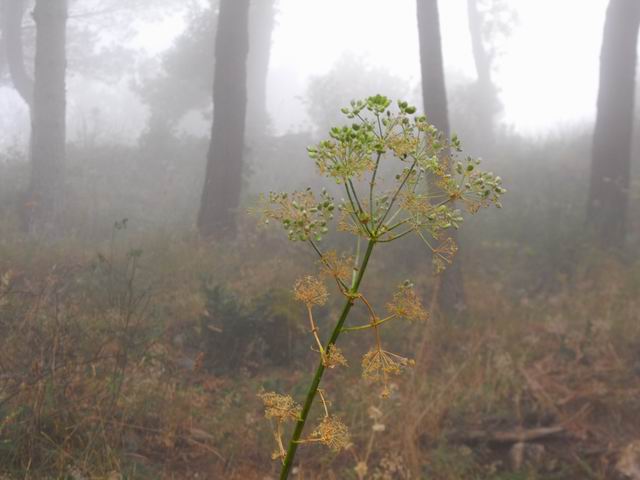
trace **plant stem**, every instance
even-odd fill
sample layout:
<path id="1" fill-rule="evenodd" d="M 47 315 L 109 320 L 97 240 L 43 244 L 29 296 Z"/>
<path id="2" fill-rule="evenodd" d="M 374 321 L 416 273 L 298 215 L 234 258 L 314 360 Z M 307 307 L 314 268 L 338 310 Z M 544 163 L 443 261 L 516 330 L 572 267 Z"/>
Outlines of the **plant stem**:
<path id="1" fill-rule="evenodd" d="M 280 476 L 280 480 L 286 480 L 292 468 L 295 455 L 307 418 L 315 397 L 325 369 L 325 367 L 321 359 L 311 384 L 308 390 L 306 399 L 301 412 L 300 418 L 297 422 L 292 436 L 281 472 Z M 356 276 L 348 292 L 349 296 L 327 344 L 325 351 L 328 351 L 329 347 L 335 343 L 342 330 L 342 328 L 354 303 L 354 297 L 357 293 L 376 242 L 376 240 L 370 238 L 367 247 L 364 257 Z"/>
<path id="2" fill-rule="evenodd" d="M 384 223 L 394 204 L 398 196 L 417 164 L 418 159 L 415 159 L 406 174 L 400 185 L 395 192 L 387 209 L 378 224 L 375 228 L 376 233 Z"/>
<path id="3" fill-rule="evenodd" d="M 376 178 L 382 154 L 383 153 L 378 153 L 377 156 L 374 169 L 372 175 L 370 183 L 369 196 L 369 204 L 370 216 L 373 223 L 375 220 L 374 199 L 374 191 Z"/>
<path id="4" fill-rule="evenodd" d="M 358 331 L 365 330 L 370 328 L 374 328 L 391 320 L 398 318 L 396 315 L 390 315 L 390 316 L 375 322 L 364 325 L 343 328 L 341 331 L 344 332 Z"/>

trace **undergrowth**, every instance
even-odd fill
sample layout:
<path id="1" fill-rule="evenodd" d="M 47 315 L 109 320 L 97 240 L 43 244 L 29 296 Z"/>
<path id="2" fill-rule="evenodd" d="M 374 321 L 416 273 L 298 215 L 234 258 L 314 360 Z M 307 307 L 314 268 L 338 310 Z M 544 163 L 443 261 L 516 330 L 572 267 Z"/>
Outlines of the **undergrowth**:
<path id="1" fill-rule="evenodd" d="M 255 353 L 231 367 L 207 366 L 209 340 L 227 324 L 207 308 L 208 290 L 218 283 L 248 319 L 267 307 L 299 322 L 298 306 L 291 297 L 283 304 L 279 291 L 265 296 L 265 288 L 304 274 L 314 263 L 297 249 L 274 263 L 273 253 L 289 251 L 267 231 L 256 232 L 248 227 L 243 241 L 230 248 L 209 246 L 187 235 L 180 238 L 159 233 L 137 236 L 118 230 L 113 265 L 119 273 L 111 280 L 120 285 L 108 294 L 106 263 L 97 257 L 96 250 L 109 259 L 110 246 L 38 247 L 37 254 L 24 242 L 4 246 L 1 262 L 0 339 L 0 465 L 5 478 L 116 478 L 165 479 L 198 478 L 261 479 L 277 474 L 268 454 L 273 437 L 262 417 L 262 406 L 254 393 L 261 388 L 303 395 L 307 385 L 308 363 L 318 354 L 307 348 L 294 349 L 284 366 L 264 348 L 253 350 L 251 335 L 243 347 Z M 390 397 L 383 406 L 355 369 L 336 370 L 325 386 L 350 428 L 352 444 L 359 446 L 337 455 L 316 445 L 300 450 L 299 473 L 306 478 L 400 478 L 417 467 L 418 478 L 474 478 L 483 479 L 530 478 L 615 478 L 616 465 L 638 436 L 637 393 L 640 388 L 639 328 L 640 267 L 602 258 L 586 262 L 573 278 L 560 279 L 553 294 L 512 295 L 486 271 L 467 266 L 465 278 L 470 310 L 467 320 L 451 326 L 435 316 L 425 334 L 423 325 L 388 333 L 389 347 L 414 351 L 417 364 L 402 382 L 392 381 Z M 136 341 L 126 342 L 117 299 L 126 298 L 126 267 L 132 247 L 141 249 L 134 285 L 135 296 L 145 294 L 150 300 L 130 331 Z M 555 427 L 563 428 L 558 434 L 526 442 L 525 458 L 516 466 L 511 450 L 515 444 L 495 442 L 496 434 Z M 399 262 L 392 254 L 373 265 L 369 293 L 374 299 L 383 290 L 378 273 Z M 130 348 L 123 378 L 115 369 L 122 348 Z M 345 335 L 343 348 L 365 354 L 366 350 Z M 415 288 L 429 299 L 434 283 L 422 280 Z M 303 342 L 308 333 L 292 329 L 292 341 Z M 251 271 L 237 267 L 241 258 L 252 263 Z M 330 300 L 324 307 L 327 315 L 338 307 Z"/>

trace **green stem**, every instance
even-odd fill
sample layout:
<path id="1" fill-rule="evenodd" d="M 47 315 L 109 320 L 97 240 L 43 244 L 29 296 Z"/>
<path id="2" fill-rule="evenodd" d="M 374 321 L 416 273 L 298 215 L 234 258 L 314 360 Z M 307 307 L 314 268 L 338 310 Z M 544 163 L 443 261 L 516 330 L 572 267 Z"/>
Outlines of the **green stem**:
<path id="1" fill-rule="evenodd" d="M 301 412 L 300 418 L 297 422 L 292 436 L 281 472 L 280 476 L 280 480 L 286 480 L 292 468 L 294 459 L 307 418 L 315 397 L 325 369 L 321 359 L 311 384 L 308 390 L 306 399 Z M 375 239 L 369 239 L 366 251 L 361 265 L 349 291 L 349 297 L 334 328 L 325 350 L 328 350 L 329 346 L 335 344 L 337 339 L 341 332 L 343 326 L 354 303 L 355 296 L 358 292 L 359 287 L 363 277 L 376 241 Z"/>
<path id="2" fill-rule="evenodd" d="M 382 155 L 380 152 L 378 152 L 375 164 L 370 183 L 369 198 L 369 206 L 371 221 L 374 222 L 375 220 L 375 215 L 376 211 L 374 209 L 374 195 L 375 183 L 380 162 Z"/>
<path id="3" fill-rule="evenodd" d="M 413 228 L 410 228 L 399 234 L 391 236 L 385 239 L 381 240 L 379 240 L 379 242 L 384 243 L 389 243 L 409 234 L 415 231 L 417 229 Z"/>
<path id="4" fill-rule="evenodd" d="M 417 159 L 414 159 L 412 164 L 397 190 L 396 190 L 386 211 L 376 227 L 375 228 L 376 232 L 383 225 L 395 202 L 398 196 L 417 164 Z"/>
<path id="5" fill-rule="evenodd" d="M 364 330 L 377 327 L 378 326 L 396 318 L 399 318 L 395 315 L 391 315 L 376 322 L 371 323 L 364 325 L 357 326 L 351 327 L 346 327 L 341 330 L 343 332 L 357 331 Z"/>
<path id="6" fill-rule="evenodd" d="M 368 226 L 366 222 L 363 221 L 362 216 L 366 214 L 359 200 L 355 187 L 349 178 L 345 184 L 345 186 L 353 207 L 353 199 L 354 199 L 358 209 L 357 222 L 365 231 L 368 235 L 372 236 L 372 231 Z M 349 192 L 349 187 L 352 189 L 350 194 Z M 351 194 L 351 193 L 353 194 L 353 198 Z"/>
<path id="7" fill-rule="evenodd" d="M 357 208 L 350 191 L 349 184 L 345 178 L 344 182 L 344 186 L 352 208 L 352 212 L 349 213 L 353 220 L 355 225 L 358 229 L 364 228 L 366 234 L 370 235 L 371 233 L 367 227 L 360 218 L 360 214 L 362 213 L 362 208 Z"/>

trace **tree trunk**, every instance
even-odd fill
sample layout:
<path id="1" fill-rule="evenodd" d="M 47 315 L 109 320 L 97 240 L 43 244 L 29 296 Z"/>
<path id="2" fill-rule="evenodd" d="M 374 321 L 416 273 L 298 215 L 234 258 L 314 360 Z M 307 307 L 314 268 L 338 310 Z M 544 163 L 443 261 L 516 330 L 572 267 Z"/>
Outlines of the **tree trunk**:
<path id="1" fill-rule="evenodd" d="M 0 2 L 0 86 L 4 80 L 5 73 L 7 69 L 6 50 L 5 42 L 4 25 L 4 5 Z"/>
<path id="2" fill-rule="evenodd" d="M 478 9 L 477 0 L 467 0 L 467 5 L 469 24 L 469 30 L 471 39 L 473 55 L 478 79 L 478 84 L 486 87 L 492 85 L 491 74 L 491 59 L 484 44 L 483 33 L 483 21 L 482 16 Z"/>
<path id="3" fill-rule="evenodd" d="M 248 30 L 249 0 L 221 0 L 215 50 L 215 67 L 213 93 L 214 111 L 210 146 L 207 159 L 207 166 L 198 219 L 198 227 L 201 234 L 206 237 L 215 237 L 234 236 L 236 229 L 236 215 L 239 204 L 242 181 L 244 138 L 247 101 L 247 58 L 249 46 Z"/>
<path id="4" fill-rule="evenodd" d="M 15 89 L 23 99 L 27 105 L 31 106 L 33 99 L 33 95 L 34 85 L 33 80 L 27 72 L 25 67 L 22 36 L 22 23 L 27 5 L 25 0 L 2 0 L 3 13 L 2 18 L 2 29 L 6 60 L 10 76 Z"/>
<path id="5" fill-rule="evenodd" d="M 32 110 L 32 127 L 31 158 L 32 168 L 29 191 L 29 228 L 31 232 L 49 233 L 54 229 L 61 206 L 63 190 L 66 132 L 66 84 L 65 80 L 66 68 L 66 38 L 67 0 L 37 0 L 34 11 L 34 18 L 36 25 L 36 45 L 34 85 Z"/>
<path id="6" fill-rule="evenodd" d="M 418 25 L 419 35 L 423 101 L 425 111 L 430 123 L 434 124 L 447 138 L 450 132 L 445 81 L 437 0 L 417 0 L 417 7 Z"/>
<path id="7" fill-rule="evenodd" d="M 468 21 L 472 47 L 473 56 L 477 74 L 477 79 L 475 93 L 478 101 L 473 106 L 478 110 L 476 113 L 480 128 L 492 130 L 495 122 L 495 117 L 500 108 L 496 87 L 493 83 L 491 74 L 493 55 L 488 51 L 483 38 L 483 31 L 485 23 L 482 15 L 478 9 L 478 0 L 467 0 Z M 490 138 L 492 132 L 488 132 Z"/>
<path id="8" fill-rule="evenodd" d="M 616 249 L 623 246 L 626 228 L 629 190 L 635 85 L 635 72 L 637 60 L 637 45 L 640 20 L 640 2 L 636 0 L 611 0 L 607 9 L 600 60 L 600 81 L 597 105 L 597 115 L 593 139 L 590 187 L 587 214 L 587 220 L 599 246 Z"/>
<path id="9" fill-rule="evenodd" d="M 272 35 L 275 24 L 276 0 L 254 0 L 251 5 L 250 16 L 250 32 L 248 62 L 247 66 L 248 72 L 247 134 L 253 139 L 259 138 L 267 133 L 270 121 L 267 111 L 266 96 L 268 71 L 271 51 Z"/>
<path id="10" fill-rule="evenodd" d="M 423 101 L 425 113 L 429 122 L 441 131 L 444 136 L 448 139 L 450 132 L 443 60 L 437 0 L 417 0 L 417 11 L 420 49 Z M 441 274 L 437 300 L 439 308 L 445 313 L 454 314 L 465 308 L 462 272 L 459 258 L 455 258 L 454 263 Z M 457 231 L 453 230 L 450 237 L 458 244 Z"/>

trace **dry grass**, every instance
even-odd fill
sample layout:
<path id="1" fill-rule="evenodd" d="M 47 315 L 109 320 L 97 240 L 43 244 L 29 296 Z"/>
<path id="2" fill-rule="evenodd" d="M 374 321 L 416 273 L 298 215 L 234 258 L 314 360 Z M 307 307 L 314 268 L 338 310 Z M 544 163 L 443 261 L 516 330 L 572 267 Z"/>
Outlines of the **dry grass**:
<path id="1" fill-rule="evenodd" d="M 269 460 L 271 437 L 256 394 L 282 377 L 297 396 L 305 387 L 305 373 L 294 364 L 285 370 L 264 364 L 244 365 L 227 375 L 215 375 L 202 366 L 199 344 L 187 340 L 197 335 L 206 304 L 202 283 L 208 273 L 224 279 L 239 296 L 248 300 L 283 278 L 298 275 L 298 257 L 274 265 L 270 258 L 261 262 L 260 242 L 272 242 L 257 232 L 232 249 L 203 245 L 192 239 L 135 239 L 145 247 L 131 281 L 133 259 L 124 243 L 99 261 L 84 250 L 47 252 L 29 255 L 14 244 L 0 263 L 0 330 L 0 467 L 7 478 L 201 478 L 274 479 L 277 465 Z M 338 456 L 312 445 L 302 456 L 298 478 L 374 479 L 431 478 L 444 479 L 615 478 L 618 460 L 638 436 L 637 398 L 640 393 L 639 273 L 636 267 L 604 260 L 569 279 L 560 279 L 554 293 L 536 297 L 508 297 L 501 285 L 473 271 L 467 272 L 467 291 L 471 304 L 466 318 L 453 325 L 434 315 L 427 330 L 416 329 L 398 333 L 392 341 L 399 351 L 419 351 L 412 377 L 398 380 L 389 399 L 382 402 L 359 378 L 358 368 L 348 369 L 327 382 L 343 419 L 351 426 L 353 447 Z M 340 392 L 345 376 L 352 387 Z"/>

